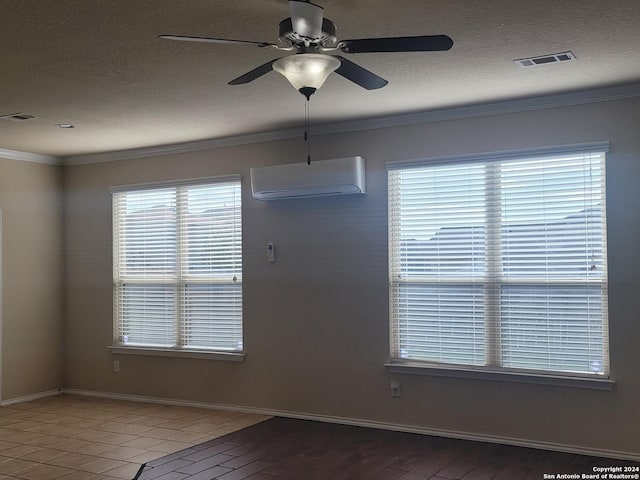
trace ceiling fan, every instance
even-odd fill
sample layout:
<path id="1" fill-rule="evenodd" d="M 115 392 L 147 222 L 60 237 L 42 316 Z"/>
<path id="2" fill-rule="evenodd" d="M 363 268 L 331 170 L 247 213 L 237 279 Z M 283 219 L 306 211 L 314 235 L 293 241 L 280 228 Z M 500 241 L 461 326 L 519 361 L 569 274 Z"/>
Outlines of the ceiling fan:
<path id="1" fill-rule="evenodd" d="M 337 41 L 335 24 L 323 16 L 323 8 L 307 0 L 289 0 L 290 16 L 279 23 L 279 44 L 246 40 L 172 35 L 159 35 L 163 39 L 194 42 L 253 45 L 262 48 L 270 48 L 295 53 L 284 57 L 274 59 L 228 82 L 231 85 L 246 84 L 274 70 L 286 77 L 293 86 L 308 99 L 324 82 L 332 71 L 368 90 L 383 88 L 389 81 L 335 53 L 353 54 L 358 53 L 448 51 L 453 45 L 452 39 L 446 35 L 414 36 L 355 39 Z"/>

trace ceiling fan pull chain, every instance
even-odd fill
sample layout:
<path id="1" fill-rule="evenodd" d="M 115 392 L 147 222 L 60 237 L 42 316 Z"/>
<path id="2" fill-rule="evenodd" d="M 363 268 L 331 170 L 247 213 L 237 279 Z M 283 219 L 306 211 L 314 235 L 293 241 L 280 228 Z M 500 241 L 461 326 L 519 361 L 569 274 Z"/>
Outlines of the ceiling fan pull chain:
<path id="1" fill-rule="evenodd" d="M 308 113 L 307 109 L 308 109 L 307 103 L 305 103 L 305 114 L 304 112 L 305 118 L 304 116 L 305 120 L 304 127 L 305 128 L 303 137 L 305 142 L 307 142 L 308 138 L 308 128 L 307 121 Z"/>
<path id="2" fill-rule="evenodd" d="M 307 98 L 305 104 L 305 134 L 304 136 L 307 148 L 307 164 L 309 165 L 311 164 L 310 145 L 311 136 L 310 127 L 310 109 L 309 98 Z"/>

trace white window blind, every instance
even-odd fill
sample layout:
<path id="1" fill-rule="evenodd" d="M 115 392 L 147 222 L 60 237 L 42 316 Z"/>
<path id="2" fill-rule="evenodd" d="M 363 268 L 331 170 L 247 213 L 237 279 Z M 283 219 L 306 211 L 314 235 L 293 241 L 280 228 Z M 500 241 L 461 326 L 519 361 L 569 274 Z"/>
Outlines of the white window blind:
<path id="1" fill-rule="evenodd" d="M 225 351 L 242 351 L 242 253 L 240 180 L 226 178 L 208 183 L 168 185 L 160 187 L 124 189 L 113 192 L 114 284 L 114 345 Z"/>
<path id="2" fill-rule="evenodd" d="M 605 152 L 573 152 L 562 154 L 508 158 L 440 162 L 435 164 L 389 166 L 389 245 L 391 351 L 392 361 L 441 365 L 448 364 L 469 366 L 475 369 L 535 371 L 539 373 L 562 372 L 566 374 L 609 376 L 608 341 L 605 188 Z"/>

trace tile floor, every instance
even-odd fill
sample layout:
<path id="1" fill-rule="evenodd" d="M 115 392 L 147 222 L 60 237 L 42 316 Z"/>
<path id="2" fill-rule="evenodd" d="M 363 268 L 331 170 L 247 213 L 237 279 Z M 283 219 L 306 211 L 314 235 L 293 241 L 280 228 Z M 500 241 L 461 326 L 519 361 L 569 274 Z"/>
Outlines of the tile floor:
<path id="1" fill-rule="evenodd" d="M 142 464 L 219 437 L 265 420 L 271 417 L 236 412 L 177 406 L 173 406 L 69 395 L 60 395 L 0 408 L 0 479 L 47 480 L 128 480 L 133 478 Z"/>

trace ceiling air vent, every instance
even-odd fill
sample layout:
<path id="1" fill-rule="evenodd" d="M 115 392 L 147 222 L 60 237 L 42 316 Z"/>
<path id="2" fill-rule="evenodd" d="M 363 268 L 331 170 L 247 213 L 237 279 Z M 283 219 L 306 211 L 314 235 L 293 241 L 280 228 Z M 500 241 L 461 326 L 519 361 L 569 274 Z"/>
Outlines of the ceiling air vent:
<path id="1" fill-rule="evenodd" d="M 577 60 L 575 56 L 572 52 L 563 52 L 561 53 L 551 54 L 542 56 L 532 57 L 514 60 L 514 62 L 517 66 L 522 68 L 539 66 L 562 62 Z"/>
<path id="2" fill-rule="evenodd" d="M 1 114 L 0 119 L 17 122 L 21 122 L 31 120 L 39 117 L 30 114 L 22 113 L 14 113 L 12 114 L 2 115 Z"/>

